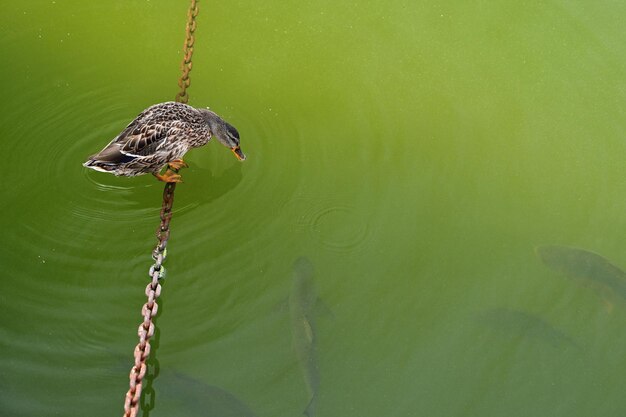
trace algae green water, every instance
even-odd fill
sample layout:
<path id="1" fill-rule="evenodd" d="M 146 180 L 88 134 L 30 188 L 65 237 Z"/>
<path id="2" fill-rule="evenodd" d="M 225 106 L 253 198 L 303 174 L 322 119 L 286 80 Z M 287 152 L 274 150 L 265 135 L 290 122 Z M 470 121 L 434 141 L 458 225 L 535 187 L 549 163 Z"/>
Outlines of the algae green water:
<path id="1" fill-rule="evenodd" d="M 293 348 L 289 313 L 282 308 L 290 293 L 293 261 L 303 255 L 314 265 L 317 293 L 330 311 L 316 320 L 316 348 L 319 380 L 316 416 L 623 416 L 626 411 L 626 306 L 608 305 L 604 297 L 546 268 L 533 252 L 538 245 L 565 245 L 595 252 L 626 269 L 626 31 L 626 3 L 615 1 L 380 1 L 340 3 L 316 0 L 308 2 L 201 2 L 189 99 L 192 106 L 208 106 L 238 128 L 248 160 L 241 163 L 216 142 L 190 152 L 176 199 L 158 326 L 157 358 L 160 365 L 236 399 L 258 417 L 301 416 L 310 398 Z M 85 169 L 80 164 L 119 133 L 142 109 L 175 96 L 188 2 L 142 1 L 85 2 L 56 0 L 0 3 L 1 154 L 3 158 L 0 228 L 0 416 L 121 416 L 150 263 L 163 185 L 151 177 L 121 178 Z M 175 404 L 184 388 L 166 389 L 156 377 L 154 417 Z M 500 332 L 481 320 L 486 312 L 516 311 L 497 320 Z M 573 343 L 553 343 L 541 334 L 560 334 Z M 542 323 L 530 338 L 525 332 L 529 323 Z M 211 415 L 203 408 L 186 414 Z M 120 369 L 119 356 L 129 358 Z"/>

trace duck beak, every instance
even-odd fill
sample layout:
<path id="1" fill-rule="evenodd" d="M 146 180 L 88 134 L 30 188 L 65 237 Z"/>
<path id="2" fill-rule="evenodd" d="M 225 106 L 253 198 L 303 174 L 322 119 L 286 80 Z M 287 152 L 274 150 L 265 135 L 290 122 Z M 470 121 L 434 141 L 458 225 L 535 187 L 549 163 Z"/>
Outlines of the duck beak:
<path id="1" fill-rule="evenodd" d="M 236 147 L 232 147 L 231 150 L 237 158 L 238 160 L 242 161 L 246 159 L 246 157 L 242 151 L 241 150 L 239 146 L 234 146 Z"/>

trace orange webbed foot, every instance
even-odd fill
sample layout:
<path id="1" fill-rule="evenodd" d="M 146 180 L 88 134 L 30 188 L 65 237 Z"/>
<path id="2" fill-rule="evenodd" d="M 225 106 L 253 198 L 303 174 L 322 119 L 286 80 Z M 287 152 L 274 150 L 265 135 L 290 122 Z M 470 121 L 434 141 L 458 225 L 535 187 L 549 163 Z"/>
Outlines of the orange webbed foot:
<path id="1" fill-rule="evenodd" d="M 181 159 L 176 159 L 174 160 L 169 162 L 168 165 L 171 169 L 175 170 L 179 170 L 184 167 L 188 167 L 188 165 Z"/>
<path id="2" fill-rule="evenodd" d="M 169 169 L 167 169 L 164 174 L 155 173 L 154 175 L 158 180 L 169 183 L 182 183 L 182 176 Z"/>

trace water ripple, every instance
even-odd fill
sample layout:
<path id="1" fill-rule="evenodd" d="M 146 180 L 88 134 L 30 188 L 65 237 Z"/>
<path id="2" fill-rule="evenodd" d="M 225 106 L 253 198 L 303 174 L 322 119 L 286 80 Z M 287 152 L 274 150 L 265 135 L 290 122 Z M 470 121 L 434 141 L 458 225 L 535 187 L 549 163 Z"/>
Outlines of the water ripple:
<path id="1" fill-rule="evenodd" d="M 323 245 L 331 249 L 348 251 L 353 250 L 367 239 L 368 231 L 368 227 L 367 223 L 360 219 L 354 208 L 347 206 L 336 206 L 323 209 L 316 212 L 309 222 L 309 231 L 313 238 L 320 242 Z"/>
<path id="2" fill-rule="evenodd" d="M 199 248 L 207 248 L 213 252 L 238 254 L 241 249 L 241 236 L 246 236 L 245 247 L 261 245 L 257 240 L 281 227 L 281 217 L 277 216 L 281 209 L 293 196 L 301 180 L 299 159 L 291 154 L 299 155 L 301 137 L 296 127 L 290 124 L 288 119 L 277 119 L 268 115 L 255 118 L 242 114 L 243 123 L 237 123 L 238 129 L 246 134 L 247 141 L 243 143 L 248 159 L 243 163 L 235 162 L 229 154 L 225 166 L 221 158 L 211 163 L 206 159 L 214 157 L 211 153 L 220 151 L 215 143 L 211 152 L 195 153 L 204 159 L 196 164 L 211 167 L 202 169 L 193 165 L 184 177 L 186 182 L 177 189 L 174 218 L 176 235 L 185 238 L 176 241 L 177 251 L 194 253 Z M 281 153 L 273 146 L 277 136 L 289 138 L 293 149 L 288 153 Z M 284 172 L 293 173 L 285 179 Z M 255 201 L 250 201 L 251 196 L 255 197 Z"/>

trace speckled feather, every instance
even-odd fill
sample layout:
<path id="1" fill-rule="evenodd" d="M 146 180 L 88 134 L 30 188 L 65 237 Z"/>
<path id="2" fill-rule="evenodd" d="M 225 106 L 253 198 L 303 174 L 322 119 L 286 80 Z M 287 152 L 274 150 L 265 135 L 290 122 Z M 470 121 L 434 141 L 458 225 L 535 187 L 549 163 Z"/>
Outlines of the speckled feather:
<path id="1" fill-rule="evenodd" d="M 214 113 L 196 109 L 186 104 L 174 102 L 168 102 L 150 106 L 140 114 L 116 137 L 100 152 L 90 157 L 84 166 L 101 171 L 109 172 L 123 176 L 132 176 L 150 173 L 158 173 L 164 165 L 173 160 L 182 158 L 189 149 L 205 145 L 210 139 L 212 135 L 206 114 L 210 113 L 217 117 Z"/>

